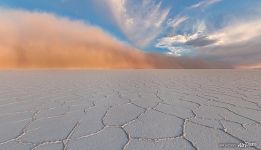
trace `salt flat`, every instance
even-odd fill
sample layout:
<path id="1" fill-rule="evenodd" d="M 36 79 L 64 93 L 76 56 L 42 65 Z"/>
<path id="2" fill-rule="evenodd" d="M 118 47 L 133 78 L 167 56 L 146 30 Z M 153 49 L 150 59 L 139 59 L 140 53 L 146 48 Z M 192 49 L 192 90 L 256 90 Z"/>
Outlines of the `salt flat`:
<path id="1" fill-rule="evenodd" d="M 195 149 L 202 150 L 235 149 L 235 144 L 246 142 L 253 144 L 245 149 L 261 149 L 261 70 L 154 70 L 94 71 L 63 71 L 0 71 L 0 150 L 57 150 L 61 149 L 76 150 L 119 150 L 123 149 L 130 150 L 191 150 Z M 229 143 L 233 144 L 229 148 L 225 148 Z"/>

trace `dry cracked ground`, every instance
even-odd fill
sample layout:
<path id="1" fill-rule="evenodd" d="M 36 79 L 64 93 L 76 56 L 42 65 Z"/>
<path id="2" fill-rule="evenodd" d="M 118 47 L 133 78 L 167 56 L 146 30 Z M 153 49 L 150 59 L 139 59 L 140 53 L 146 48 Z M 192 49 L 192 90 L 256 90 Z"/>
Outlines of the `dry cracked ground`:
<path id="1" fill-rule="evenodd" d="M 93 71 L 0 71 L 0 150 L 7 150 L 123 150 L 206 150 L 229 149 L 240 149 L 236 144 L 247 142 L 251 143 L 245 149 L 261 149 L 261 70 L 135 70 L 113 71 Z"/>

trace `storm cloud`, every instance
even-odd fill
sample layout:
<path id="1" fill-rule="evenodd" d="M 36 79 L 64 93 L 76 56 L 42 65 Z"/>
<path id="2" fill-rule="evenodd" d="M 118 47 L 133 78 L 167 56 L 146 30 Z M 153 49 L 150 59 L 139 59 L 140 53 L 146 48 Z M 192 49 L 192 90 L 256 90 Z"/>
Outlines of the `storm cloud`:
<path id="1" fill-rule="evenodd" d="M 89 25 L 83 22 L 60 17 L 49 13 L 24 11 L 25 10 L 0 9 L 0 68 L 223 68 L 228 66 L 221 63 L 211 62 L 198 59 L 186 58 L 179 58 L 158 54 L 146 53 L 132 47 L 123 44 L 104 31 L 97 27 Z"/>

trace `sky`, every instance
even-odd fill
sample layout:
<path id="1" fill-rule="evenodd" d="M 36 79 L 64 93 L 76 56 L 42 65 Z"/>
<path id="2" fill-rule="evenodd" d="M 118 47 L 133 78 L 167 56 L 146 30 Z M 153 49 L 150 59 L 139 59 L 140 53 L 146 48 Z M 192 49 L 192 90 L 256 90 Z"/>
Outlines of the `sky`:
<path id="1" fill-rule="evenodd" d="M 106 68 L 261 68 L 261 0 L 36 0 L 0 0 L 0 68 L 25 67 L 39 67 Z"/>

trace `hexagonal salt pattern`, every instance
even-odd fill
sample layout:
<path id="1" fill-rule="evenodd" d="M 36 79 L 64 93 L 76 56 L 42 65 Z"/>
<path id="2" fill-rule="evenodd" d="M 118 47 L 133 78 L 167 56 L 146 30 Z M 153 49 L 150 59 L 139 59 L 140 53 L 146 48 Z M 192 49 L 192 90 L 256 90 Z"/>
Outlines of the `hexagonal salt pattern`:
<path id="1" fill-rule="evenodd" d="M 221 143 L 232 143 L 237 144 L 247 142 L 255 142 L 253 146 L 245 149 L 261 149 L 261 71 L 257 70 L 144 70 L 70 71 L 63 71 L 0 71 L 0 150 L 120 150 L 212 150 L 227 149 L 221 147 Z"/>

